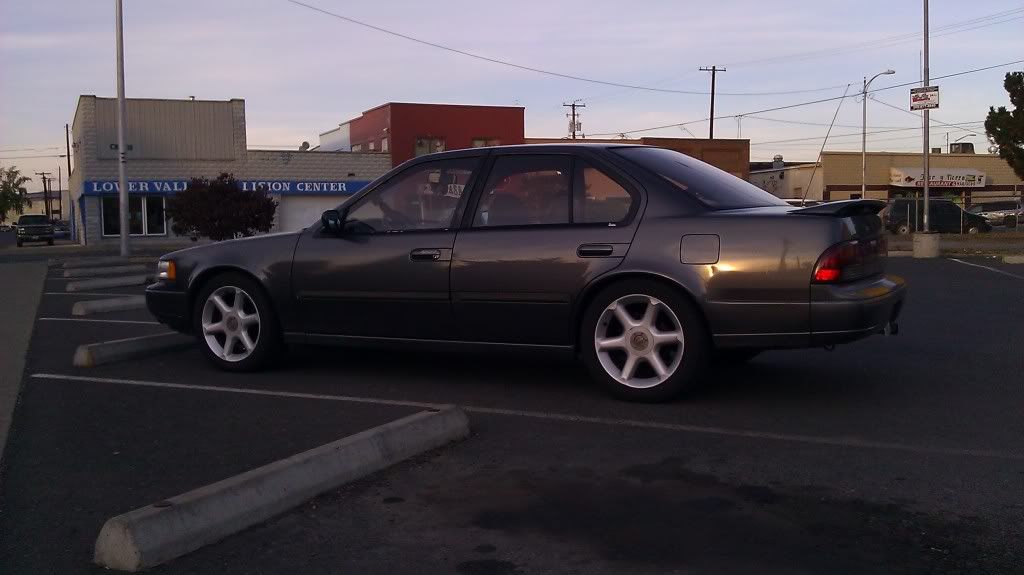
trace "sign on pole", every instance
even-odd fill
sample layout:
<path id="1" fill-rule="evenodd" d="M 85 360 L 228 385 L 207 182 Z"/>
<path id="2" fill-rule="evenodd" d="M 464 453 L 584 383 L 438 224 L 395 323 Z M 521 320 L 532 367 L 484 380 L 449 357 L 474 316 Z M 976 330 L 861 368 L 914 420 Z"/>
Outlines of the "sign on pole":
<path id="1" fill-rule="evenodd" d="M 911 88 L 910 92 L 911 96 L 911 102 L 910 109 L 913 111 L 939 108 L 939 90 L 938 86 L 926 86 L 928 87 Z"/>

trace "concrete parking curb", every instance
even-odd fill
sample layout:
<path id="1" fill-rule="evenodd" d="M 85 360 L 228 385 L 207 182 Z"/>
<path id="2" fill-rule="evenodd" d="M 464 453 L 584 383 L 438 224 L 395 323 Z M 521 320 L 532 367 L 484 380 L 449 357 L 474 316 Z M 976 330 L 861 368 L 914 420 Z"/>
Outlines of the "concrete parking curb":
<path id="1" fill-rule="evenodd" d="M 91 367 L 103 364 L 146 356 L 163 352 L 186 348 L 195 345 L 195 339 L 190 336 L 173 332 L 157 334 L 81 345 L 77 348 L 73 357 L 73 364 L 77 367 Z"/>
<path id="2" fill-rule="evenodd" d="M 1007 255 L 1003 257 L 1003 262 L 1006 264 L 1024 264 L 1024 255 L 1012 256 Z"/>
<path id="3" fill-rule="evenodd" d="M 151 276 L 147 275 L 134 275 L 117 277 L 89 279 L 70 282 L 65 286 L 65 291 L 69 292 L 82 291 L 93 289 L 116 287 L 123 287 L 145 285 L 151 281 Z"/>
<path id="4" fill-rule="evenodd" d="M 0 277 L 4 278 L 4 295 L 8 305 L 0 306 L 0 340 L 3 344 L 0 348 L 0 462 L 2 462 L 8 433 L 12 421 L 14 409 L 19 397 L 23 370 L 33 329 L 34 321 L 48 267 L 41 262 L 0 263 Z"/>
<path id="5" fill-rule="evenodd" d="M 131 265 L 124 265 L 104 267 L 87 267 L 66 269 L 62 275 L 66 278 L 75 278 L 86 277 L 144 273 L 150 269 L 149 267 L 141 264 L 133 264 Z"/>
<path id="6" fill-rule="evenodd" d="M 897 250 L 888 252 L 888 257 L 913 257 L 913 251 L 908 251 Z"/>
<path id="7" fill-rule="evenodd" d="M 320 494 L 424 452 L 467 437 L 469 433 L 468 419 L 462 410 L 455 407 L 445 407 L 438 411 L 420 412 L 235 476 L 109 519 L 103 526 L 96 542 L 94 560 L 99 565 L 125 571 L 137 571 L 161 564 L 280 514 Z"/>
<path id="8" fill-rule="evenodd" d="M 113 256 L 111 257 L 77 258 L 73 260 L 61 262 L 64 269 L 73 269 L 98 266 L 126 264 L 145 263 L 151 262 L 155 264 L 157 257 L 127 257 Z"/>
<path id="9" fill-rule="evenodd" d="M 132 310 L 146 309 L 145 296 L 138 296 L 131 296 L 94 300 L 76 302 L 72 308 L 72 316 L 83 316 L 97 313 Z"/>

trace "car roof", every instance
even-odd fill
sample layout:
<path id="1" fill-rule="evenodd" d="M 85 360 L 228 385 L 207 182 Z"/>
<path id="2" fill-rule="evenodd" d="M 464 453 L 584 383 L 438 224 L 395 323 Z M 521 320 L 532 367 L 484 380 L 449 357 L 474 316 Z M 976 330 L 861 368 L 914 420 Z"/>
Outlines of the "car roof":
<path id="1" fill-rule="evenodd" d="M 568 141 L 564 143 L 522 144 L 458 149 L 421 156 L 415 159 L 428 157 L 434 159 L 453 158 L 477 155 L 481 152 L 554 153 L 569 153 L 583 149 L 593 150 L 598 149 L 607 149 L 631 147 L 640 148 L 651 146 L 623 143 L 624 144 L 612 143 L 576 142 Z"/>

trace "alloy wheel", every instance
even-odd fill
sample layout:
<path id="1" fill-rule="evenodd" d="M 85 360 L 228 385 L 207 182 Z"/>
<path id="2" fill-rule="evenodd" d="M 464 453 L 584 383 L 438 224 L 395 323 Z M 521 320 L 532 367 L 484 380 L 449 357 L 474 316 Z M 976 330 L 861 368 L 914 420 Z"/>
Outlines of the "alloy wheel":
<path id="1" fill-rule="evenodd" d="M 656 298 L 641 294 L 632 294 L 618 298 L 603 310 L 598 320 L 594 336 L 594 343 L 598 360 L 608 375 L 620 383 L 633 388 L 649 388 L 661 384 L 675 373 L 682 361 L 685 341 L 683 330 L 679 319 L 669 306 Z"/>
<path id="2" fill-rule="evenodd" d="M 242 361 L 251 355 L 258 345 L 260 334 L 260 316 L 252 297 L 240 288 L 232 286 L 222 286 L 210 294 L 204 304 L 201 319 L 201 324 L 204 338 L 211 351 L 225 361 L 234 362 Z"/>

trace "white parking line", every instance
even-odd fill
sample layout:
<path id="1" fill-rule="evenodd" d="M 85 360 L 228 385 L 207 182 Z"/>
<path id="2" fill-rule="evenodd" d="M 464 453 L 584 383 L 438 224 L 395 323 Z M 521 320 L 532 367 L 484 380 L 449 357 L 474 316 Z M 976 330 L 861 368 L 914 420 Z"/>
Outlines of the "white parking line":
<path id="1" fill-rule="evenodd" d="M 82 318 L 70 318 L 48 317 L 37 318 L 40 321 L 57 321 L 80 322 L 105 323 L 129 324 L 152 325 L 162 325 L 158 322 L 154 321 L 130 320 L 106 319 Z"/>
<path id="2" fill-rule="evenodd" d="M 955 262 L 973 267 L 984 269 L 1000 274 L 1018 279 L 1024 280 L 1024 276 L 1011 273 L 1000 269 L 965 261 L 954 258 L 947 258 L 950 260 Z"/>
<path id="3" fill-rule="evenodd" d="M 768 440 L 841 447 L 864 448 L 908 452 L 920 454 L 978 457 L 1020 461 L 1024 459 L 1024 454 L 981 449 L 961 449 L 875 441 L 851 437 L 814 436 L 734 429 L 712 426 L 704 426 L 588 416 L 565 413 L 540 412 L 465 405 L 459 405 L 465 411 L 471 413 L 512 416 L 555 421 L 670 431 L 739 438 Z M 188 384 L 58 374 L 38 373 L 30 377 L 41 379 L 59 380 L 187 390 L 232 393 L 249 395 L 295 398 L 437 409 L 451 404 L 419 402 L 379 398 L 346 396 Z"/>

